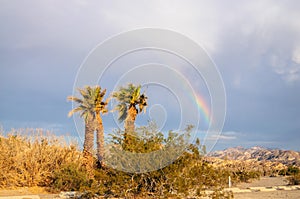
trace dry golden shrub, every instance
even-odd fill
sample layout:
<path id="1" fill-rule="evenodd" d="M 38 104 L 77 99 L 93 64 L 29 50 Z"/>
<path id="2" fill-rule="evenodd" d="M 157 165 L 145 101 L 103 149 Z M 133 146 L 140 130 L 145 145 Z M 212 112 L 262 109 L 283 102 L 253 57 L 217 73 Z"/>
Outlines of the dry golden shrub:
<path id="1" fill-rule="evenodd" d="M 51 182 L 51 177 L 54 171 L 59 170 L 63 165 L 74 164 L 81 168 L 82 164 L 82 154 L 78 149 L 78 145 L 76 144 L 69 143 L 63 137 L 59 137 L 52 135 L 49 132 L 42 129 L 21 129 L 17 130 L 13 130 L 5 136 L 0 134 L 0 187 L 33 186 L 48 186 Z"/>

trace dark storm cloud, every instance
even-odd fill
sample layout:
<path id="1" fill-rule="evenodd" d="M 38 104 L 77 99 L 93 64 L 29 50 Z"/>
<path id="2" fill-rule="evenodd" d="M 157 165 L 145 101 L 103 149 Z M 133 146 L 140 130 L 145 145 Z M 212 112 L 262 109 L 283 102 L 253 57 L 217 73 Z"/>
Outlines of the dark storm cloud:
<path id="1" fill-rule="evenodd" d="M 254 15 L 246 15 L 241 19 L 244 23 L 233 23 L 225 28 L 225 33 L 222 37 L 215 59 L 222 73 L 227 90 L 228 104 L 227 120 L 224 130 L 233 130 L 244 133 L 243 139 L 236 143 L 243 142 L 248 145 L 261 145 L 274 147 L 276 145 L 283 147 L 289 142 L 288 146 L 294 146 L 296 150 L 300 150 L 296 143 L 300 140 L 299 128 L 300 118 L 299 114 L 300 106 L 300 93 L 298 92 L 300 88 L 300 63 L 297 58 L 300 38 L 299 34 L 300 32 L 299 25 L 294 23 L 295 17 L 297 10 L 289 5 L 282 5 L 276 9 L 272 6 L 266 8 L 265 16 L 256 21 Z M 243 26 L 250 28 L 245 33 Z M 256 13 L 259 16 L 263 13 Z"/>
<path id="2" fill-rule="evenodd" d="M 71 3 L 62 1 L 0 1 L 0 91 L 1 95 L 0 114 L 0 122 L 7 128 L 25 125 L 51 127 L 55 128 L 63 126 L 61 131 L 74 131 L 72 120 L 65 117 L 72 104 L 66 102 L 66 97 L 72 93 L 74 79 L 79 66 L 92 48 L 110 36 L 129 29 L 144 27 L 155 27 L 171 29 L 182 33 L 204 46 L 217 65 L 223 77 L 228 99 L 227 115 L 224 133 L 220 138 L 219 147 L 239 145 L 260 145 L 291 148 L 299 150 L 300 132 L 300 104 L 300 34 L 299 13 L 300 5 L 299 1 L 188 1 L 134 1 L 130 3 L 123 1 L 88 1 L 78 0 Z"/>

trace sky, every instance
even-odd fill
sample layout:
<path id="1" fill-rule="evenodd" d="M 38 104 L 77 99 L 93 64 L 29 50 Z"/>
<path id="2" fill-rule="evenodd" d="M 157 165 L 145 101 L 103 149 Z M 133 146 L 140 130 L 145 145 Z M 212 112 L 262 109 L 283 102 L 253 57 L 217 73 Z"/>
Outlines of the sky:
<path id="1" fill-rule="evenodd" d="M 58 134 L 78 136 L 73 119 L 66 116 L 73 104 L 66 101 L 67 96 L 72 95 L 74 82 L 81 65 L 92 50 L 98 45 L 112 36 L 130 30 L 148 27 L 173 30 L 188 37 L 202 46 L 218 68 L 226 90 L 226 117 L 221 136 L 212 134 L 207 137 L 208 140 L 218 140 L 214 150 L 237 146 L 249 147 L 254 146 L 300 150 L 300 22 L 300 2 L 296 0 L 285 1 L 273 0 L 261 0 L 248 1 L 244 0 L 214 1 L 189 0 L 185 1 L 173 0 L 160 0 L 104 1 L 86 1 L 82 0 L 66 1 L 32 1 L 1 0 L 0 6 L 0 124 L 6 132 L 13 128 L 40 128 L 49 129 Z M 153 102 L 151 110 L 159 117 L 163 115 L 163 121 L 170 123 L 166 128 L 177 124 L 176 107 L 167 102 L 160 105 Z M 115 124 L 109 119 L 105 119 L 108 132 Z M 204 99 L 208 96 L 203 87 Z M 130 59 L 122 61 L 131 64 Z M 154 91 L 149 88 L 150 95 Z"/>

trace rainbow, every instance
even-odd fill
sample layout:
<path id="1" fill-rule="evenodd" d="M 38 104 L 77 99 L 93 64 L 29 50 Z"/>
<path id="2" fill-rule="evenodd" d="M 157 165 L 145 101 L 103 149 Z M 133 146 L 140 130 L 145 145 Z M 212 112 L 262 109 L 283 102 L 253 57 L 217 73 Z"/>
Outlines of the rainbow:
<path id="1" fill-rule="evenodd" d="M 189 80 L 190 79 L 188 79 L 182 75 L 180 76 L 187 82 L 189 86 L 192 90 L 192 92 L 188 92 L 188 95 L 193 102 L 195 102 L 199 112 L 200 112 L 200 116 L 203 116 L 204 118 L 205 124 L 209 126 L 212 119 L 211 116 L 210 109 L 205 100 L 205 99 L 194 90 Z M 187 88 L 186 88 L 187 90 L 189 89 Z M 201 117 L 200 118 L 201 120 Z"/>
<path id="2" fill-rule="evenodd" d="M 202 96 L 198 95 L 197 95 L 196 91 L 195 93 L 191 95 L 192 97 L 195 101 L 197 105 L 199 112 L 201 112 L 204 117 L 205 122 L 209 125 L 210 124 L 211 116 L 210 114 L 210 110 Z"/>
<path id="3" fill-rule="evenodd" d="M 202 96 L 201 96 L 194 90 L 192 85 L 188 78 L 187 78 L 181 73 L 175 69 L 171 68 L 173 70 L 179 75 L 180 75 L 180 77 L 184 79 L 192 90 L 192 92 L 188 92 L 190 99 L 196 103 L 199 113 L 200 111 L 200 116 L 203 116 L 204 118 L 205 124 L 209 126 L 212 119 L 209 106 L 206 103 L 206 102 Z M 187 86 L 186 89 L 188 90 Z M 201 117 L 200 118 L 201 120 Z"/>

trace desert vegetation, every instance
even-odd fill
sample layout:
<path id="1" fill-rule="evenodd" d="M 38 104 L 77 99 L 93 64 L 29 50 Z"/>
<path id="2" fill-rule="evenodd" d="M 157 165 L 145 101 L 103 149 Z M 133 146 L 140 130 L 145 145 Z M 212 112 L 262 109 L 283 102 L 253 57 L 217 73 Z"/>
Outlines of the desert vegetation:
<path id="1" fill-rule="evenodd" d="M 25 130 L 12 131 L 5 136 L 1 136 L 0 143 L 1 179 L 0 184 L 1 188 L 24 187 L 38 186 L 45 187 L 51 192 L 67 191 L 74 190 L 85 194 L 80 197 L 104 196 L 107 197 L 146 197 L 150 198 L 165 197 L 182 197 L 192 195 L 204 195 L 205 190 L 214 190 L 214 197 L 223 198 L 231 198 L 231 193 L 222 192 L 222 188 L 226 187 L 228 175 L 230 174 L 228 170 L 214 168 L 210 164 L 203 160 L 200 144 L 190 144 L 179 158 L 167 167 L 155 171 L 144 173 L 129 173 L 120 171 L 107 167 L 101 167 L 97 166 L 96 161 L 97 155 L 94 156 L 93 174 L 92 178 L 84 163 L 84 154 L 79 149 L 77 145 L 68 143 L 61 137 L 50 136 L 41 130 L 31 130 L 32 135 L 28 134 L 24 135 Z M 178 139 L 175 132 L 170 132 L 168 137 L 164 138 L 161 134 L 142 139 L 135 139 L 131 138 L 130 146 L 126 146 L 136 152 L 146 152 L 156 150 L 163 144 Z M 120 134 L 124 134 L 124 132 L 120 132 L 113 135 L 111 140 L 122 145 L 125 140 L 120 138 Z M 152 124 L 147 127 L 143 127 L 143 131 L 149 134 L 153 128 Z"/>
<path id="2" fill-rule="evenodd" d="M 50 133 L 41 129 L 23 129 L 13 130 L 4 136 L 4 132 L 0 132 L 0 188 L 18 187 L 27 186 L 25 187 L 37 186 L 50 186 L 53 179 L 53 173 L 61 170 L 62 168 L 71 166 L 79 170 L 81 169 L 82 161 L 82 154 L 78 149 L 76 143 L 67 143 L 64 138 L 51 135 Z"/>
<path id="3" fill-rule="evenodd" d="M 280 175 L 287 176 L 288 181 L 290 185 L 300 185 L 300 171 L 299 167 L 292 165 L 288 166 L 287 168 L 280 171 Z"/>
<path id="4" fill-rule="evenodd" d="M 263 165 L 254 165 L 250 167 L 247 163 L 227 162 L 219 162 L 205 156 L 205 148 L 199 140 L 192 144 L 187 142 L 193 126 L 189 125 L 181 133 L 172 131 L 167 133 L 159 132 L 154 122 L 149 122 L 148 126 L 136 128 L 134 123 L 137 115 L 146 109 L 148 99 L 145 93 L 141 93 L 141 86 L 130 84 L 126 87 L 122 87 L 105 100 L 106 90 L 98 86 L 92 87 L 88 86 L 78 90 L 81 96 L 80 98 L 72 96 L 67 98 L 76 103 L 76 107 L 70 111 L 69 116 L 75 113 L 79 113 L 85 124 L 85 136 L 83 152 L 75 142 L 66 141 L 64 137 L 54 136 L 41 129 L 22 130 L 13 130 L 9 132 L 0 132 L 0 188 L 43 186 L 50 192 L 71 191 L 79 191 L 81 198 L 96 198 L 97 196 L 112 197 L 141 198 L 178 198 L 204 196 L 210 191 L 210 198 L 233 198 L 232 193 L 223 191 L 228 185 L 228 178 L 231 177 L 233 183 L 246 182 L 254 178 L 258 178 L 266 173 Z M 167 166 L 145 172 L 126 172 L 114 168 L 130 162 L 133 167 L 140 167 L 141 171 L 145 171 L 149 166 L 129 157 L 125 159 L 109 150 L 120 149 L 137 154 L 154 152 L 163 149 L 169 152 L 152 159 L 152 164 L 159 164 L 161 159 L 170 160 Z M 108 112 L 106 107 L 111 97 L 115 98 L 118 103 L 115 110 L 119 112 L 119 121 L 124 123 L 124 130 L 120 129 L 110 132 L 108 141 L 104 142 L 104 125 L 102 121 L 102 115 Z M 105 160 L 113 160 L 115 167 L 105 166 Z M 94 152 L 94 133 L 96 133 L 97 148 Z M 112 146 L 108 149 L 104 149 L 104 146 Z M 172 154 L 177 156 L 174 161 Z M 105 156 L 105 150 L 110 152 Z"/>

